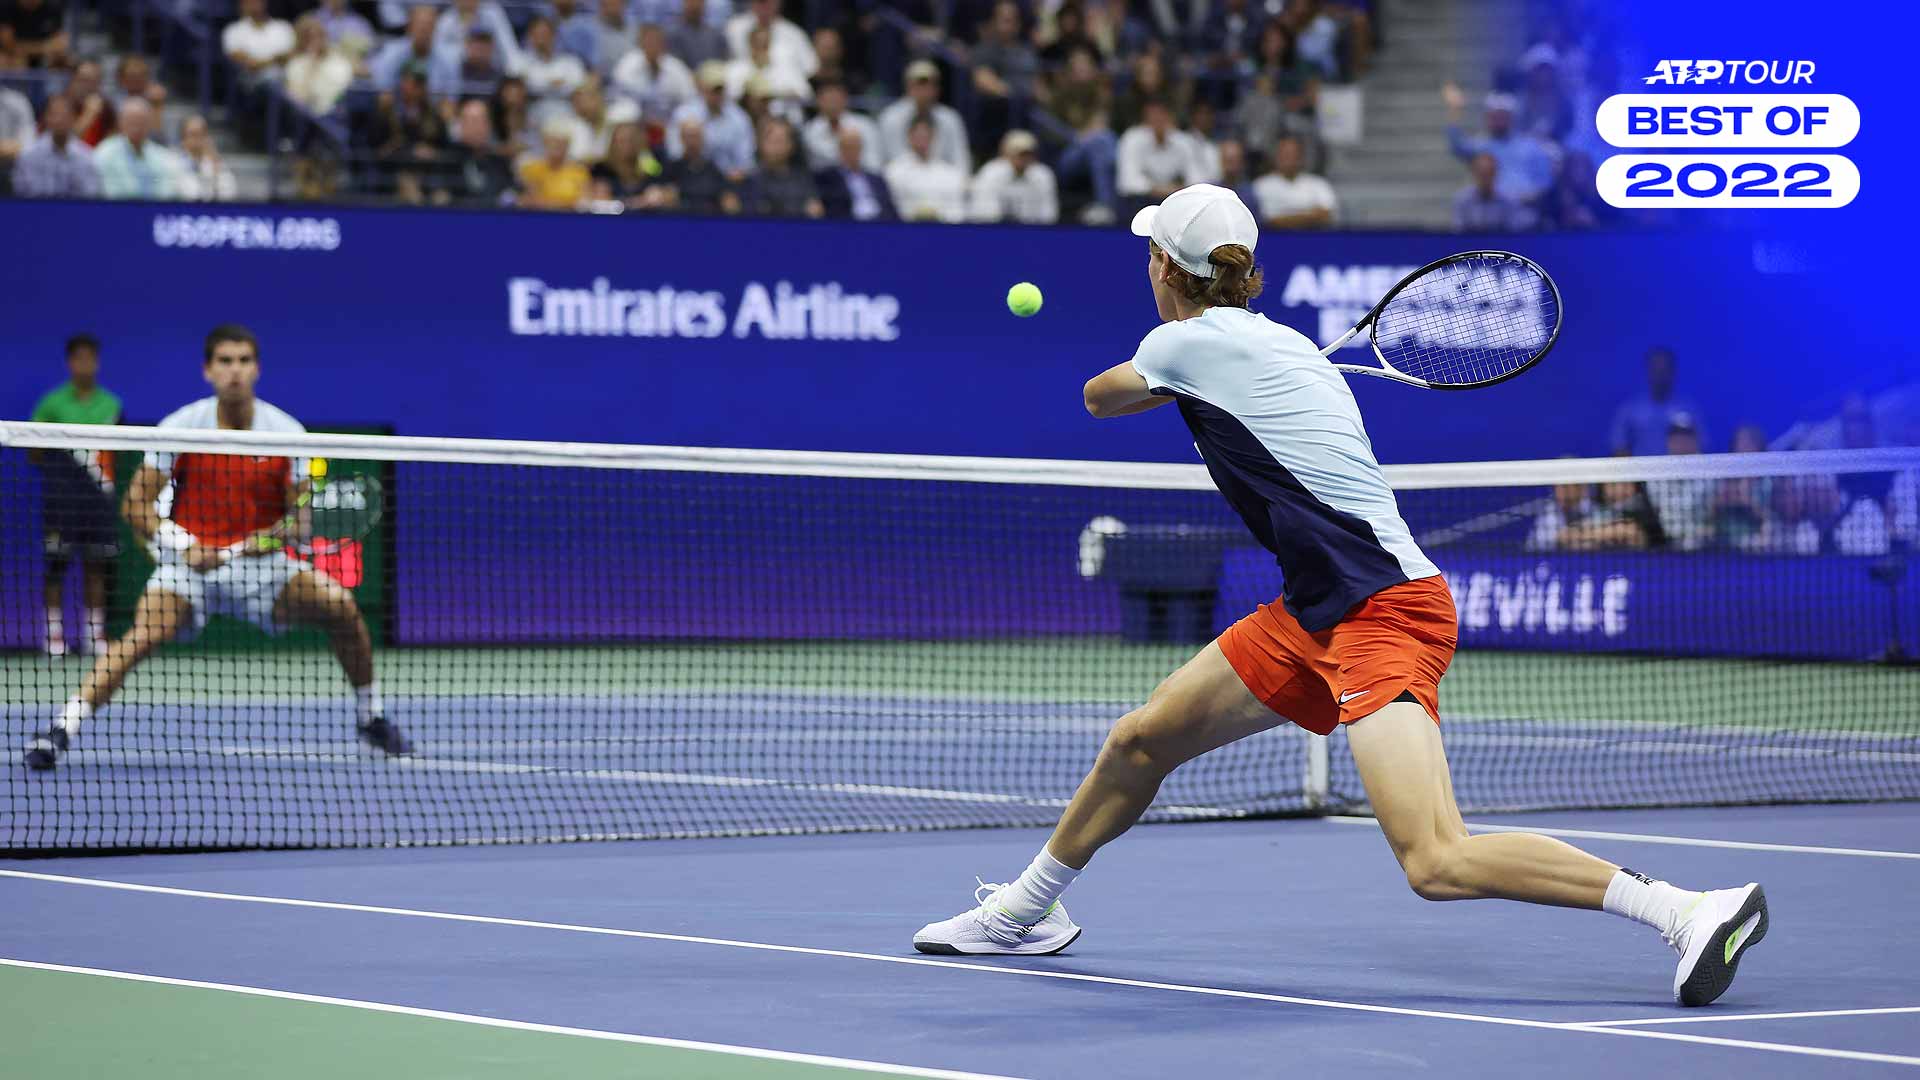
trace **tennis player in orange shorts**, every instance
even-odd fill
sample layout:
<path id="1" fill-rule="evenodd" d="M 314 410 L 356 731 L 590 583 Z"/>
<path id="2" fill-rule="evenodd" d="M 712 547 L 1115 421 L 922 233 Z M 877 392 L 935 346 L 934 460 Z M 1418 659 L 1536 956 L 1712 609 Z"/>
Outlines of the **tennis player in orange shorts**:
<path id="1" fill-rule="evenodd" d="M 1045 847 L 1009 885 L 981 885 L 971 909 L 917 931 L 913 945 L 923 953 L 1032 956 L 1060 952 L 1080 936 L 1059 898 L 1099 849 L 1132 827 L 1174 767 L 1214 749 L 1289 721 L 1321 736 L 1342 727 L 1373 811 L 1414 892 L 1430 900 L 1495 898 L 1611 912 L 1651 926 L 1680 954 L 1671 993 L 1684 1006 L 1710 1003 L 1731 984 L 1739 959 L 1767 930 L 1766 898 L 1757 884 L 1697 893 L 1618 867 L 1551 837 L 1523 833 L 1469 834 L 1455 803 L 1440 727 L 1439 687 L 1458 640 L 1454 603 L 1440 572 L 1414 542 L 1378 464 L 1345 379 L 1306 338 L 1247 309 L 1263 284 L 1252 255 L 1259 234 L 1252 214 L 1230 189 L 1196 184 L 1139 213 L 1132 231 L 1148 239 L 1148 275 L 1162 324 L 1147 335 L 1132 358 L 1087 382 L 1084 403 L 1095 417 L 1124 416 L 1176 402 L 1217 487 L 1283 571 L 1283 596 L 1237 622 L 1162 683 L 1144 705 L 1119 719 Z"/>

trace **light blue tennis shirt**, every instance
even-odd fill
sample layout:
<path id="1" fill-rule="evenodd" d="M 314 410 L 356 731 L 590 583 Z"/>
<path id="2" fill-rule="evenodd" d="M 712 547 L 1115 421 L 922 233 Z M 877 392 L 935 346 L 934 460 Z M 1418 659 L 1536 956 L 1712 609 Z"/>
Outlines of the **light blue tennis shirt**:
<path id="1" fill-rule="evenodd" d="M 1355 606 L 1383 588 L 1440 573 L 1413 540 L 1375 456 L 1347 381 L 1302 334 L 1246 309 L 1214 307 L 1194 318 L 1161 324 L 1144 338 L 1131 362 L 1154 394 L 1174 396 L 1216 485 L 1262 545 L 1274 553 L 1284 576 L 1283 603 L 1304 629 L 1315 632 L 1334 626 Z"/>

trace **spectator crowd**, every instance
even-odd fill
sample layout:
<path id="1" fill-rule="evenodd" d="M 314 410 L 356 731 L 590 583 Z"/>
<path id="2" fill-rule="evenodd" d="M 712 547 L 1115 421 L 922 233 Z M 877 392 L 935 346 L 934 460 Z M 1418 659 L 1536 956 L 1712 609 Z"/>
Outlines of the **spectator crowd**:
<path id="1" fill-rule="evenodd" d="M 63 0 L 0 0 L 0 195 L 77 198 L 224 200 L 238 197 L 238 182 L 218 151 L 205 116 L 190 111 L 177 116 L 170 129 L 162 122 L 170 98 L 150 59 L 138 53 L 123 54 L 112 64 L 111 81 L 103 61 L 76 53 Z M 59 87 L 38 102 L 6 79 L 21 74 L 42 76 L 29 85 Z"/>
<path id="2" fill-rule="evenodd" d="M 417 203 L 937 221 L 1108 222 L 1183 185 L 1207 180 L 1234 186 L 1273 228 L 1327 227 L 1340 215 L 1334 188 L 1319 174 L 1315 111 L 1321 85 L 1363 76 L 1379 42 L 1374 0 L 912 0 L 877 6 L 805 0 L 805 12 L 783 10 L 782 0 L 378 0 L 234 0 L 237 12 L 215 35 L 244 135 L 263 134 L 246 116 L 275 101 L 311 122 L 289 126 L 311 188 Z M 18 175 L 17 194 L 157 198 L 229 198 L 233 188 L 202 121 L 181 117 L 171 128 L 128 97 L 162 108 L 166 91 L 142 56 L 123 57 L 108 89 L 98 61 L 75 54 L 63 0 L 0 0 L 0 72 L 33 67 L 64 73 L 64 86 L 38 106 L 0 90 L 0 170 Z M 160 3 L 156 10 L 189 12 L 197 5 Z"/>
<path id="3" fill-rule="evenodd" d="M 1590 119 L 1606 96 L 1628 89 L 1621 81 L 1621 47 L 1610 35 L 1606 5 L 1538 4 L 1525 48 L 1513 61 L 1493 73 L 1492 90 L 1483 97 L 1477 131 L 1469 128 L 1470 97 L 1455 83 L 1444 85 L 1441 93 L 1448 115 L 1447 139 L 1450 149 L 1467 170 L 1468 182 L 1454 195 L 1453 225 L 1463 231 L 1519 232 L 1540 229 L 1579 230 L 1627 224 L 1630 216 L 1602 200 L 1595 189 L 1596 164 L 1608 154 Z"/>
<path id="4" fill-rule="evenodd" d="M 1718 479 L 1686 478 L 1558 486 L 1533 520 L 1525 545 L 1531 550 L 1661 549 L 1687 552 L 1711 550 L 1783 555 L 1884 555 L 1895 549 L 1920 551 L 1920 471 Z M 1860 449 L 1886 445 L 1920 445 L 1920 415 L 1897 420 L 1898 410 L 1885 410 L 1881 421 L 1866 397 L 1850 393 L 1829 422 L 1803 427 L 1771 442 L 1757 424 L 1739 424 L 1724 447 L 1713 442 L 1699 403 L 1677 389 L 1677 362 L 1670 349 L 1655 347 L 1646 356 L 1647 387 L 1617 407 L 1606 435 L 1616 456 L 1689 455 L 1722 449 L 1739 454 L 1785 449 Z"/>

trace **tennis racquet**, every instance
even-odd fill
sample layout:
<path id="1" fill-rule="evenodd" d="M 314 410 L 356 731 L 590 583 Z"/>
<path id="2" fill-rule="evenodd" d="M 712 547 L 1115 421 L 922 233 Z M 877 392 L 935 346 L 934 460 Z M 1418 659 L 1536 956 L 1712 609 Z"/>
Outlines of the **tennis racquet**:
<path id="1" fill-rule="evenodd" d="M 1452 255 L 1414 271 L 1392 288 L 1360 322 L 1321 352 L 1330 357 L 1365 329 L 1380 367 L 1335 363 L 1342 372 L 1380 377 L 1429 389 L 1454 390 L 1486 387 L 1514 378 L 1542 360 L 1556 343 L 1562 320 L 1562 302 L 1556 285 L 1542 268 L 1524 256 L 1502 251 L 1471 251 Z"/>
<path id="2" fill-rule="evenodd" d="M 314 458 L 308 463 L 309 483 L 301 492 L 287 516 L 271 528 L 236 542 L 225 549 L 225 561 L 242 554 L 262 554 L 290 548 L 305 557 L 335 553 L 368 537 L 379 523 L 384 511 L 384 489 L 375 476 L 367 474 L 349 474 L 329 479 L 329 468 L 325 458 Z"/>

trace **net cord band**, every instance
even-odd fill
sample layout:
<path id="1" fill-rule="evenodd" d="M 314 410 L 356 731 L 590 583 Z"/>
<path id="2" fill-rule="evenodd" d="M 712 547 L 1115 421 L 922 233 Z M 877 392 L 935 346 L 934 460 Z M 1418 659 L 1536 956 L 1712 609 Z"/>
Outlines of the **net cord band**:
<path id="1" fill-rule="evenodd" d="M 168 429 L 150 427 L 0 422 L 0 446 L 42 449 L 146 450 L 256 455 L 289 453 L 354 459 L 872 479 L 889 479 L 1154 490 L 1213 490 L 1214 484 L 1203 465 L 1187 464 L 717 448 L 367 435 Z M 1535 487 L 1553 484 L 1623 482 L 1671 479 L 1718 479 L 1903 471 L 1920 467 L 1920 447 L 1882 447 L 1865 449 L 1384 465 L 1387 482 L 1400 491 L 1468 487 Z"/>

